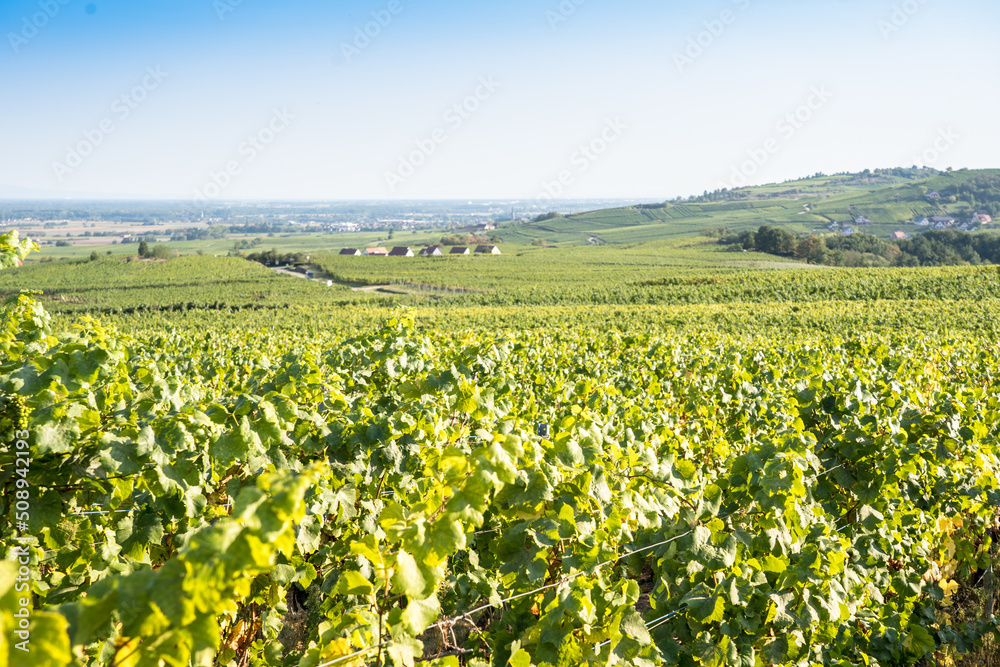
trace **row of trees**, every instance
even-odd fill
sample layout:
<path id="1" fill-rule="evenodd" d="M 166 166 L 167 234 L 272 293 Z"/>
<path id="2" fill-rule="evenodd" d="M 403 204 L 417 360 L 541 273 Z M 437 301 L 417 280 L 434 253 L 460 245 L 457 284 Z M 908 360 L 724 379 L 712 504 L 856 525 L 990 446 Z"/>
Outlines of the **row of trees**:
<path id="1" fill-rule="evenodd" d="M 494 235 L 487 237 L 485 235 L 467 234 L 454 234 L 440 238 L 439 245 L 446 246 L 465 246 L 480 245 L 490 243 L 496 244 L 501 242 L 500 236 Z"/>
<path id="2" fill-rule="evenodd" d="M 264 252 L 256 252 L 245 256 L 247 260 L 259 263 L 268 266 L 273 266 L 285 264 L 296 264 L 306 262 L 306 255 L 302 253 L 279 253 L 276 249 L 272 249 Z"/>
<path id="3" fill-rule="evenodd" d="M 754 231 L 746 231 L 723 237 L 719 242 L 743 248 L 779 256 L 795 258 L 813 264 L 858 267 L 977 265 L 985 263 L 1000 264 L 1000 234 L 971 234 L 954 230 L 932 230 L 913 239 L 891 242 L 869 234 L 856 234 L 849 236 L 797 236 L 781 228 L 765 225 Z"/>

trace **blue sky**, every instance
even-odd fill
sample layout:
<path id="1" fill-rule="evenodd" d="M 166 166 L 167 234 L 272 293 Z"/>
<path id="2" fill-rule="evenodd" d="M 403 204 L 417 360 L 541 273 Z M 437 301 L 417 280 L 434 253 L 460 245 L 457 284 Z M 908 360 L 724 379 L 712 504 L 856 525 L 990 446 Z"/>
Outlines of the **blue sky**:
<path id="1" fill-rule="evenodd" d="M 77 197 L 116 196 L 224 199 L 308 199 L 616 197 L 660 200 L 728 185 L 783 180 L 807 174 L 922 163 L 938 167 L 1000 167 L 1000 134 L 997 129 L 1000 5 L 984 0 L 822 0 L 724 0 L 690 3 L 637 0 L 372 1 L 250 0 L 6 0 L 0 3 L 0 82 L 9 96 L 0 113 L 0 194 Z"/>

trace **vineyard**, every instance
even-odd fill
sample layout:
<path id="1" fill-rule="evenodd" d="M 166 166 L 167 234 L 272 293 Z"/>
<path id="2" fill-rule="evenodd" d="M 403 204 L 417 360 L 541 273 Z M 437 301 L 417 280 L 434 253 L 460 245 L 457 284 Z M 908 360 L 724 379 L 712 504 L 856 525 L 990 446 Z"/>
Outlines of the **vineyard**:
<path id="1" fill-rule="evenodd" d="M 972 665 L 994 649 L 1000 455 L 1000 363 L 996 268 L 845 272 L 719 271 L 711 276 L 647 265 L 623 286 L 608 278 L 581 297 L 568 279 L 547 290 L 526 285 L 446 302 L 342 303 L 310 282 L 274 277 L 271 310 L 210 308 L 211 272 L 193 258 L 176 285 L 161 280 L 180 266 L 127 268 L 136 275 L 83 266 L 113 291 L 94 290 L 78 308 L 53 317 L 52 294 L 13 293 L 0 312 L 0 483 L 1 487 L 0 667 L 28 665 L 360 667 L 364 666 L 765 665 Z M 247 294 L 272 278 L 248 264 L 225 265 Z M 191 309 L 139 308 L 143 293 L 169 305 L 173 289 L 190 289 Z M 4 291 L 19 292 L 23 276 L 51 270 L 40 265 L 4 272 Z M 47 292 L 84 291 L 51 275 Z M 24 256 L 30 246 L 0 246 L 0 257 Z M 495 275 L 485 270 L 474 287 L 492 288 Z"/>
<path id="2" fill-rule="evenodd" d="M 1000 271 L 994 266 L 859 271 L 821 268 L 804 269 L 805 265 L 778 262 L 774 256 L 752 253 L 734 253 L 701 247 L 664 248 L 661 244 L 646 244 L 633 247 L 580 248 L 571 250 L 535 249 L 500 257 L 419 258 L 413 261 L 394 258 L 373 262 L 354 257 L 320 257 L 324 269 L 338 280 L 377 285 L 401 281 L 457 286 L 485 291 L 463 297 L 461 304 L 500 307 L 576 305 L 666 305 L 845 301 L 980 300 L 994 297 L 1000 287 Z"/>
<path id="3" fill-rule="evenodd" d="M 236 257 L 205 257 L 191 256 L 164 261 L 126 261 L 120 258 L 102 258 L 98 261 L 72 261 L 27 265 L 14 272 L 0 273 L 0 294 L 13 294 L 27 286 L 42 292 L 39 298 L 54 312 L 81 314 L 108 315 L 164 311 L 223 310 L 272 311 L 294 304 L 314 307 L 354 305 L 373 301 L 368 295 L 358 294 L 345 287 L 321 287 L 308 281 L 279 275 L 261 266 Z"/>

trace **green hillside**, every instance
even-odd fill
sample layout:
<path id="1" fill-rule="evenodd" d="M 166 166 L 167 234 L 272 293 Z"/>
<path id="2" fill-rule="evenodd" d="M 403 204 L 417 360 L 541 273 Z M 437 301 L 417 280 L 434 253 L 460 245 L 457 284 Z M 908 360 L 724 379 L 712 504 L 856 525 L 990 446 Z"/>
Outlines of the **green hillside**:
<path id="1" fill-rule="evenodd" d="M 765 224 L 781 226 L 794 233 L 825 233 L 833 221 L 879 236 L 887 236 L 899 228 L 914 233 L 920 230 L 911 223 L 919 217 L 950 216 L 959 220 L 966 219 L 978 210 L 989 210 L 996 217 L 1000 210 L 1000 169 L 941 172 L 925 169 L 892 169 L 857 174 L 821 175 L 790 182 L 723 191 L 657 204 L 594 211 L 532 222 L 514 223 L 502 228 L 498 235 L 507 243 L 528 243 L 539 240 L 559 245 L 629 244 L 694 234 L 710 229 L 724 228 L 735 231 L 753 229 Z M 945 195 L 937 203 L 927 198 L 932 191 Z M 855 223 L 860 216 L 867 218 L 871 223 Z"/>

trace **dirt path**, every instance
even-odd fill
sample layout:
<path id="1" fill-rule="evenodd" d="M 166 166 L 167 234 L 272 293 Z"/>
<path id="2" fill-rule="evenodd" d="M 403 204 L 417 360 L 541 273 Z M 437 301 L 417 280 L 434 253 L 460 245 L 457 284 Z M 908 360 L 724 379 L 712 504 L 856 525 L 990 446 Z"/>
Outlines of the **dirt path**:
<path id="1" fill-rule="evenodd" d="M 298 272 L 282 267 L 271 267 L 273 271 L 282 274 L 305 279 L 309 278 L 303 273 Z"/>
<path id="2" fill-rule="evenodd" d="M 331 281 L 336 285 L 348 286 L 352 291 L 359 292 L 383 292 L 393 294 L 415 294 L 415 291 L 411 291 L 391 285 L 368 285 L 357 287 L 323 276 L 310 278 L 303 272 L 295 271 L 285 267 L 270 267 L 274 271 L 281 274 L 322 283 L 326 283 Z"/>
<path id="3" fill-rule="evenodd" d="M 417 286 L 384 284 L 374 285 L 358 285 L 334 279 L 320 271 L 318 267 L 310 266 L 302 271 L 298 271 L 283 267 L 268 267 L 280 274 L 310 280 L 324 284 L 330 282 L 335 285 L 347 287 L 356 292 L 378 292 L 387 294 L 402 295 L 429 296 L 436 298 L 453 297 L 457 294 L 450 294 L 445 290 L 439 292 L 420 290 Z M 305 271 L 313 271 L 314 275 L 311 279 L 306 275 Z M 462 289 L 460 293 L 465 294 L 470 291 Z"/>

